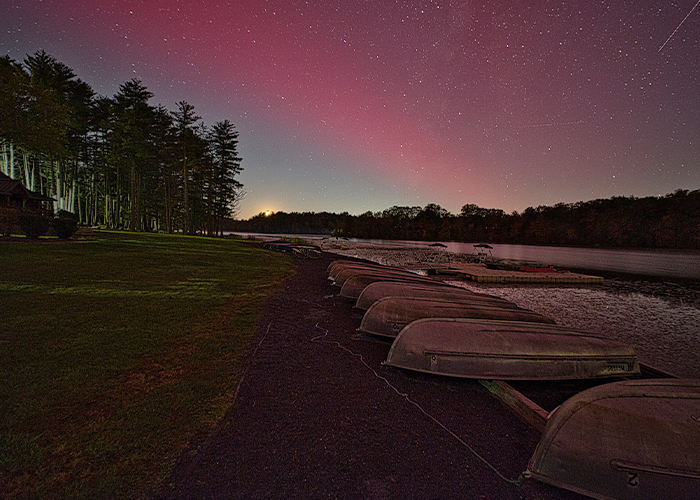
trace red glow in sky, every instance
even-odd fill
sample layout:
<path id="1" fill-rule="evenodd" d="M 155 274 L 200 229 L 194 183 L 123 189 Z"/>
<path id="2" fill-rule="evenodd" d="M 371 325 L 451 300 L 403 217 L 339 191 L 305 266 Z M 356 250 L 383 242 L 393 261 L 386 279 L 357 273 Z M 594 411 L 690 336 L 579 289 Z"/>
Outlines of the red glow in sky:
<path id="1" fill-rule="evenodd" d="M 154 102 L 173 109 L 179 100 L 189 101 L 207 124 L 229 118 L 239 129 L 244 170 L 240 177 L 248 194 L 240 216 L 247 217 L 265 210 L 359 212 L 436 203 L 456 214 L 464 204 L 521 211 L 527 207 L 618 196 L 647 196 L 700 187 L 700 88 L 700 12 L 692 13 L 660 52 L 660 48 L 695 2 L 624 1 L 483 3 L 454 1 L 302 1 L 298 0 L 221 2 L 127 1 L 3 1 L 4 20 L 0 43 L 3 52 L 17 61 L 41 48 L 69 66 L 99 94 L 114 95 L 120 84 L 136 76 L 155 94 Z"/>

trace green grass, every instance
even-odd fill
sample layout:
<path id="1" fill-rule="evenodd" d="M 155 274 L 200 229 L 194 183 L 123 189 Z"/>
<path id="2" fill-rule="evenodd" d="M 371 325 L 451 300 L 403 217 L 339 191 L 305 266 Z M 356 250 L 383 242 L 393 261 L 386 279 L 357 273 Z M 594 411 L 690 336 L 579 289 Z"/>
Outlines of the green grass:
<path id="1" fill-rule="evenodd" d="M 0 498 L 143 498 L 165 480 L 176 459 L 197 436 L 207 435 L 230 406 L 262 303 L 292 271 L 288 258 L 273 252 L 258 250 L 240 241 L 163 235 L 101 232 L 97 241 L 64 243 L 16 241 L 0 241 Z"/>

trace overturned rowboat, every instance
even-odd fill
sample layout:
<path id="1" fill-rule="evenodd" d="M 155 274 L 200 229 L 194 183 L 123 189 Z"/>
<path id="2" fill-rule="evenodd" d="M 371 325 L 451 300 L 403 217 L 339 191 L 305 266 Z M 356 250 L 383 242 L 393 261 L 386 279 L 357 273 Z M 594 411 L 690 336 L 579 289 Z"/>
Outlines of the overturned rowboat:
<path id="1" fill-rule="evenodd" d="M 478 293 L 454 286 L 436 286 L 432 285 L 392 282 L 376 282 L 366 286 L 358 298 L 355 307 L 362 310 L 366 310 L 379 299 L 390 296 L 397 297 L 462 301 L 470 301 L 476 304 L 490 305 L 511 308 L 518 308 L 516 304 L 511 301 L 490 295 Z"/>
<path id="2" fill-rule="evenodd" d="M 419 284 L 431 286 L 440 286 L 449 287 L 440 282 L 427 277 L 423 277 L 418 275 L 392 275 L 381 273 L 373 273 L 367 272 L 367 273 L 356 275 L 348 279 L 343 283 L 339 295 L 346 298 L 356 300 L 365 288 L 372 283 L 379 282 L 397 282 Z"/>
<path id="3" fill-rule="evenodd" d="M 328 265 L 327 272 L 329 279 L 334 279 L 336 274 L 340 271 L 347 268 L 379 269 L 385 267 L 374 263 L 357 262 L 353 261 L 341 260 L 335 260 Z"/>
<path id="4" fill-rule="evenodd" d="M 453 301 L 404 297 L 385 297 L 372 304 L 365 313 L 357 332 L 395 338 L 407 325 L 416 320 L 424 318 L 464 318 L 515 321 L 554 324 L 553 320 L 543 315 L 527 309 L 478 304 L 461 301 Z"/>
<path id="5" fill-rule="evenodd" d="M 567 380 L 626 376 L 639 374 L 639 363 L 633 349 L 622 343 L 593 335 L 586 332 L 556 325 L 515 321 L 492 321 L 458 318 L 428 318 L 415 321 L 403 328 L 394 341 L 384 364 L 405 369 L 454 377 L 496 380 Z"/>
<path id="6" fill-rule="evenodd" d="M 679 500 L 700 498 L 700 380 L 666 379 L 653 379 L 616 382 L 595 387 L 582 392 L 566 401 L 551 414 L 543 435 L 530 461 L 526 476 L 598 499 L 653 500 L 665 498 Z"/>
<path id="7" fill-rule="evenodd" d="M 386 268 L 377 269 L 369 268 L 360 268 L 348 267 L 340 270 L 335 274 L 334 281 L 334 285 L 342 287 L 346 280 L 354 276 L 362 274 L 374 274 L 386 276 L 395 276 L 405 278 L 424 278 L 426 277 L 406 270 Z"/>
<path id="8" fill-rule="evenodd" d="M 382 270 L 390 270 L 407 272 L 405 269 L 373 263 L 342 260 L 337 260 L 330 263 L 327 269 L 328 278 L 334 281 L 337 274 L 341 271 L 347 269 L 356 269 L 373 271 Z"/>
<path id="9" fill-rule="evenodd" d="M 336 267 L 345 266 L 343 265 L 350 264 L 358 264 L 358 262 L 344 259 L 337 259 L 339 260 L 334 260 L 329 264 L 327 268 L 326 273 L 330 275 Z"/>

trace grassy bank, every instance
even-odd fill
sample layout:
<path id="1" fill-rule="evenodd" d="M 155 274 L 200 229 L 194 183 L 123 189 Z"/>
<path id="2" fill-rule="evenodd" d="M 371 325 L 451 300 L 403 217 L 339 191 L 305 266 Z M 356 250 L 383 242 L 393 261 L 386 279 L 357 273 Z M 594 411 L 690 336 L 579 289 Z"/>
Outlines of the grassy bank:
<path id="1" fill-rule="evenodd" d="M 262 303 L 292 271 L 287 257 L 230 240 L 122 233 L 100 233 L 97 241 L 79 243 L 0 241 L 0 498 L 141 498 L 166 477 L 174 461 L 194 436 L 208 432 L 229 407 Z"/>

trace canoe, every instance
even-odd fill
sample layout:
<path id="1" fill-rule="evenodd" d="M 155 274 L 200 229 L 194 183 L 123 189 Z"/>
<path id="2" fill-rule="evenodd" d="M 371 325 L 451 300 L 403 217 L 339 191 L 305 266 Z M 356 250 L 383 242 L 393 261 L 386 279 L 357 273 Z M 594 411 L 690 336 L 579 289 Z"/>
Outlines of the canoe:
<path id="1" fill-rule="evenodd" d="M 364 289 L 372 283 L 379 282 L 395 282 L 419 284 L 430 286 L 453 288 L 440 282 L 427 277 L 423 277 L 418 275 L 409 276 L 395 275 L 391 275 L 379 273 L 369 273 L 356 275 L 348 279 L 343 283 L 339 295 L 346 298 L 352 299 L 356 301 Z"/>
<path id="2" fill-rule="evenodd" d="M 639 363 L 633 349 L 625 344 L 578 330 L 556 325 L 515 321 L 494 321 L 458 318 L 428 318 L 415 321 L 403 328 L 394 341 L 384 364 L 405 369 L 460 378 L 499 380 L 571 380 L 635 375 L 639 374 Z"/>
<path id="3" fill-rule="evenodd" d="M 401 297 L 385 297 L 372 304 L 365 313 L 357 332 L 395 338 L 404 327 L 416 320 L 424 318 L 464 318 L 513 321 L 524 321 L 537 323 L 554 324 L 552 319 L 527 309 L 477 304 L 444 300 Z"/>
<path id="4" fill-rule="evenodd" d="M 599 499 L 624 499 L 645 500 L 668 499 L 680 500 L 700 498 L 700 380 L 668 379 L 646 379 L 605 384 L 582 392 L 566 401 L 550 415 L 542 437 L 530 461 L 526 475 L 537 480 Z"/>
<path id="5" fill-rule="evenodd" d="M 326 271 L 330 279 L 334 278 L 336 273 L 341 270 L 347 268 L 378 268 L 379 264 L 366 263 L 362 262 L 358 262 L 343 260 L 333 260 L 329 265 Z"/>
<path id="6" fill-rule="evenodd" d="M 348 278 L 361 274 L 379 274 L 389 276 L 393 276 L 413 278 L 415 277 L 422 278 L 426 278 L 426 277 L 406 270 L 386 268 L 377 269 L 365 268 L 354 268 L 351 267 L 347 268 L 343 268 L 336 273 L 334 279 L 334 285 L 343 287 L 342 286 Z"/>
<path id="7" fill-rule="evenodd" d="M 367 285 L 358 298 L 355 307 L 366 311 L 375 301 L 388 296 L 461 301 L 470 301 L 476 303 L 512 308 L 518 308 L 516 304 L 511 301 L 485 294 L 473 292 L 465 289 L 453 286 L 437 286 L 420 284 L 389 282 L 378 282 Z"/>

